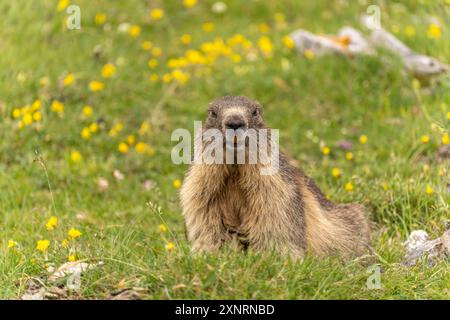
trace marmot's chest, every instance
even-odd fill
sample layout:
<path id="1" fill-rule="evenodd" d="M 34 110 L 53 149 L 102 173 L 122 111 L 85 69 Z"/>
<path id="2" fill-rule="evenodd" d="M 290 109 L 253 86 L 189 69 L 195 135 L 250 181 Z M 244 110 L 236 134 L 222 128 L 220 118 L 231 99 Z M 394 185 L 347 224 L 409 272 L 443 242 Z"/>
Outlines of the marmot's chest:
<path id="1" fill-rule="evenodd" d="M 231 232 L 235 232 L 239 233 L 239 229 L 242 227 L 242 223 L 245 219 L 245 215 L 248 210 L 248 202 L 246 193 L 239 184 L 239 179 L 228 179 L 225 183 L 223 192 L 221 194 L 221 198 L 219 202 L 220 209 L 224 226 Z"/>

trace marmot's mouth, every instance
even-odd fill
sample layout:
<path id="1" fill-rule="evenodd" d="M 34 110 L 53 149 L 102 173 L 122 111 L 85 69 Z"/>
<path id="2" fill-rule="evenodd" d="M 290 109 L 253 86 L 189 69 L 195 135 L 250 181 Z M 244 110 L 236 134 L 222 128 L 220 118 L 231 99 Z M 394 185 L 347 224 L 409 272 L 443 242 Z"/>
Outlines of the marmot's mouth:
<path id="1" fill-rule="evenodd" d="M 245 139 L 240 138 L 237 136 L 233 136 L 235 137 L 226 138 L 225 140 L 225 144 L 228 149 L 236 150 L 240 150 L 244 148 L 245 144 Z"/>

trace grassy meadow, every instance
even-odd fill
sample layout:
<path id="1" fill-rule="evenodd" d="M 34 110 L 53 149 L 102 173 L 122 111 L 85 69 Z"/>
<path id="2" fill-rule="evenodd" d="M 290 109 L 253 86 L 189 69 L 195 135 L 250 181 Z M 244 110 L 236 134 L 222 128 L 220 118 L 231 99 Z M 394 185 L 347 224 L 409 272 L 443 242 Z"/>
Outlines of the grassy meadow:
<path id="1" fill-rule="evenodd" d="M 222 5 L 210 0 L 49 1 L 0 1 L 0 247 L 0 299 L 18 299 L 34 285 L 50 290 L 58 286 L 64 299 L 108 299 L 124 292 L 143 299 L 449 299 L 450 290 L 450 269 L 446 260 L 430 268 L 420 265 L 409 268 L 402 265 L 405 252 L 402 244 L 412 230 L 423 229 L 435 238 L 444 232 L 450 213 L 449 163 L 443 151 L 449 143 L 450 117 L 450 83 L 448 74 L 420 81 L 404 70 L 398 57 L 387 52 L 350 59 L 334 55 L 320 56 L 295 51 L 287 35 L 299 27 L 320 34 L 334 34 L 345 24 L 361 29 L 358 17 L 366 11 L 369 1 L 296 1 L 228 0 Z M 218 254 L 191 256 L 178 197 L 186 166 L 171 163 L 171 132 L 177 128 L 193 129 L 193 121 L 205 119 L 208 101 L 226 94 L 245 95 L 261 102 L 267 124 L 280 130 L 280 144 L 335 202 L 362 202 L 368 209 L 373 225 L 373 256 L 347 261 L 309 257 L 297 262 L 275 253 L 236 252 L 227 247 Z M 381 25 L 417 51 L 450 64 L 450 1 L 374 1 L 381 7 Z M 66 290 L 65 281 L 49 281 L 50 270 L 70 260 L 104 264 L 82 274 L 80 290 Z M 72 31 L 66 26 L 68 4 L 78 4 L 81 14 L 81 29 Z M 381 289 L 367 289 L 368 265 L 376 264 L 381 268 Z"/>

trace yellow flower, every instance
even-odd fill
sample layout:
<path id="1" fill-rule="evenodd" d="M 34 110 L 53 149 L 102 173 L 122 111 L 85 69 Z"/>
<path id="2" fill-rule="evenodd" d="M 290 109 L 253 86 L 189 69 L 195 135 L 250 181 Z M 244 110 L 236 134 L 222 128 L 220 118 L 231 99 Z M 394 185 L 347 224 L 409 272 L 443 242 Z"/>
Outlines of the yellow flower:
<path id="1" fill-rule="evenodd" d="M 423 135 L 421 138 L 421 140 L 422 144 L 426 144 L 429 143 L 430 139 L 428 135 Z"/>
<path id="2" fill-rule="evenodd" d="M 31 107 L 32 112 L 33 111 L 36 111 L 40 109 L 42 105 L 42 103 L 40 99 L 35 100 L 32 104 Z"/>
<path id="3" fill-rule="evenodd" d="M 64 11 L 69 4 L 69 0 L 60 0 L 57 5 L 57 11 L 59 12 Z"/>
<path id="4" fill-rule="evenodd" d="M 404 31 L 404 32 L 407 37 L 411 37 L 415 36 L 416 32 L 414 27 L 412 26 L 407 26 Z"/>
<path id="5" fill-rule="evenodd" d="M 450 120 L 450 111 L 448 112 L 447 113 L 447 120 Z"/>
<path id="6" fill-rule="evenodd" d="M 168 230 L 167 226 L 164 224 L 159 224 L 158 227 L 159 231 L 162 232 L 167 232 Z"/>
<path id="7" fill-rule="evenodd" d="M 338 168 L 333 168 L 331 173 L 333 177 L 337 178 L 337 177 L 341 176 L 341 170 Z"/>
<path id="8" fill-rule="evenodd" d="M 157 47 L 154 47 L 151 52 L 152 56 L 157 57 L 159 57 L 162 53 L 162 52 L 161 48 Z"/>
<path id="9" fill-rule="evenodd" d="M 426 189 L 425 191 L 427 195 L 432 195 L 434 193 L 434 189 L 429 185 L 428 186 L 427 184 Z"/>
<path id="10" fill-rule="evenodd" d="M 449 144 L 449 135 L 450 134 L 446 133 L 442 136 L 442 139 L 441 137 L 442 144 L 446 145 Z"/>
<path id="11" fill-rule="evenodd" d="M 143 41 L 141 44 L 142 49 L 146 51 L 149 51 L 152 47 L 153 45 L 151 41 Z"/>
<path id="12" fill-rule="evenodd" d="M 284 36 L 282 40 L 285 47 L 286 47 L 290 49 L 294 48 L 295 44 L 295 43 L 292 38 L 288 36 Z"/>
<path id="13" fill-rule="evenodd" d="M 304 50 L 303 54 L 306 59 L 310 60 L 314 59 L 315 55 L 313 51 L 308 49 L 306 50 Z"/>
<path id="14" fill-rule="evenodd" d="M 232 63 L 239 63 L 241 60 L 241 56 L 238 54 L 234 54 L 231 56 L 231 60 L 234 62 Z"/>
<path id="15" fill-rule="evenodd" d="M 165 246 L 166 250 L 171 251 L 175 250 L 175 244 L 172 242 L 168 242 Z"/>
<path id="16" fill-rule="evenodd" d="M 127 141 L 129 145 L 133 145 L 134 144 L 136 139 L 135 139 L 134 135 L 128 135 L 127 137 Z"/>
<path id="17" fill-rule="evenodd" d="M 153 58 L 149 60 L 148 63 L 149 68 L 153 69 L 157 67 L 158 65 L 158 60 Z"/>
<path id="18" fill-rule="evenodd" d="M 268 24 L 264 23 L 260 24 L 259 24 L 258 28 L 261 33 L 266 33 L 270 31 L 270 28 Z"/>
<path id="19" fill-rule="evenodd" d="M 175 179 L 173 182 L 173 186 L 175 189 L 179 189 L 180 188 L 182 183 L 181 182 L 179 179 Z"/>
<path id="20" fill-rule="evenodd" d="M 347 152 L 345 156 L 347 160 L 351 161 L 354 157 L 353 153 L 351 152 Z"/>
<path id="21" fill-rule="evenodd" d="M 42 117 L 42 113 L 38 111 L 34 113 L 33 112 L 32 118 L 33 116 L 33 120 L 37 122 L 41 121 Z"/>
<path id="22" fill-rule="evenodd" d="M 61 102 L 57 100 L 54 100 L 51 105 L 51 110 L 56 113 L 61 114 L 64 112 L 64 104 Z"/>
<path id="23" fill-rule="evenodd" d="M 74 255 L 69 255 L 68 257 L 68 261 L 71 262 L 77 261 L 76 260 L 76 256 Z"/>
<path id="24" fill-rule="evenodd" d="M 141 154 L 146 152 L 147 151 L 149 146 L 147 146 L 149 145 L 143 142 L 138 142 L 135 147 L 136 152 Z"/>
<path id="25" fill-rule="evenodd" d="M 141 29 L 139 25 L 133 25 L 129 28 L 128 33 L 129 35 L 133 37 L 136 37 L 140 35 L 141 31 Z"/>
<path id="26" fill-rule="evenodd" d="M 149 78 L 150 82 L 157 82 L 159 78 L 158 74 L 154 73 L 152 73 Z"/>
<path id="27" fill-rule="evenodd" d="M 140 127 L 139 131 L 138 132 L 140 136 L 141 134 L 141 136 L 145 134 L 150 131 L 150 124 L 147 122 L 143 122 Z"/>
<path id="28" fill-rule="evenodd" d="M 120 144 L 119 142 L 118 148 L 119 152 L 123 153 L 125 153 L 123 154 L 128 153 L 129 149 L 129 147 L 125 142 L 121 142 Z"/>
<path id="29" fill-rule="evenodd" d="M 183 4 L 186 8 L 190 8 L 196 5 L 197 4 L 197 0 L 183 0 Z"/>
<path id="30" fill-rule="evenodd" d="M 66 75 L 63 79 L 63 85 L 66 86 L 70 86 L 74 83 L 75 79 L 75 77 L 73 73 L 70 73 Z"/>
<path id="31" fill-rule="evenodd" d="M 95 122 L 89 125 L 89 131 L 92 133 L 94 133 L 98 131 L 98 124 Z"/>
<path id="32" fill-rule="evenodd" d="M 70 239 L 75 239 L 81 236 L 83 234 L 80 231 L 74 228 L 71 228 L 68 233 Z"/>
<path id="33" fill-rule="evenodd" d="M 185 84 L 189 79 L 189 75 L 186 73 L 178 69 L 174 70 L 173 69 L 172 75 L 173 79 L 175 79 L 178 83 L 183 84 Z"/>
<path id="34" fill-rule="evenodd" d="M 168 73 L 167 73 L 163 75 L 162 79 L 164 83 L 167 83 L 171 82 L 172 78 L 172 75 Z"/>
<path id="35" fill-rule="evenodd" d="M 46 229 L 49 231 L 53 230 L 57 225 L 58 221 L 57 217 L 53 216 L 51 217 L 50 218 L 46 224 Z"/>
<path id="36" fill-rule="evenodd" d="M 84 106 L 82 110 L 82 114 L 86 117 L 90 117 L 93 113 L 93 108 L 89 105 L 85 105 L 87 106 Z"/>
<path id="37" fill-rule="evenodd" d="M 46 251 L 49 247 L 50 245 L 50 241 L 48 240 L 38 240 L 37 242 L 36 249 L 42 252 Z"/>
<path id="38" fill-rule="evenodd" d="M 7 246 L 8 248 L 12 248 L 17 247 L 17 242 L 13 241 L 14 240 L 9 240 Z"/>
<path id="39" fill-rule="evenodd" d="M 81 136 L 84 140 L 88 140 L 89 139 L 91 135 L 91 130 L 90 132 L 89 128 L 85 127 L 86 128 L 83 128 L 81 132 Z"/>
<path id="40" fill-rule="evenodd" d="M 205 22 L 207 23 L 203 23 L 202 27 L 203 31 L 208 32 L 208 33 L 213 31 L 215 27 L 215 25 L 211 22 Z"/>
<path id="41" fill-rule="evenodd" d="M 43 77 L 39 79 L 39 83 L 41 87 L 45 87 L 48 86 L 48 85 L 50 81 L 48 77 Z"/>
<path id="42" fill-rule="evenodd" d="M 68 240 L 66 239 L 65 239 L 61 242 L 61 246 L 64 248 L 67 248 L 69 244 Z"/>
<path id="43" fill-rule="evenodd" d="M 331 149 L 329 147 L 325 146 L 321 149 L 321 150 L 324 155 L 329 155 L 331 151 Z"/>
<path id="44" fill-rule="evenodd" d="M 361 135 L 359 138 L 359 142 L 364 145 L 365 144 L 367 143 L 368 139 L 369 138 L 365 135 Z"/>
<path id="45" fill-rule="evenodd" d="M 388 186 L 387 182 L 383 182 L 382 187 L 384 191 L 387 191 L 388 190 Z"/>
<path id="46" fill-rule="evenodd" d="M 155 8 L 150 11 L 150 16 L 152 20 L 157 21 L 162 19 L 164 15 L 164 11 L 163 10 L 159 8 Z"/>
<path id="47" fill-rule="evenodd" d="M 98 25 L 102 25 L 106 22 L 106 18 L 107 18 L 106 14 L 101 12 L 97 12 L 99 13 L 96 13 L 95 18 L 95 23 Z"/>
<path id="48" fill-rule="evenodd" d="M 71 154 L 70 158 L 72 162 L 77 163 L 82 161 L 82 157 L 80 153 L 81 152 L 79 152 L 75 150 L 71 152 Z"/>
<path id="49" fill-rule="evenodd" d="M 116 69 L 115 65 L 111 63 L 108 63 L 103 66 L 101 73 L 104 78 L 110 78 L 115 75 Z"/>
<path id="50" fill-rule="evenodd" d="M 25 114 L 22 120 L 24 125 L 30 125 L 33 121 L 32 115 L 28 114 Z"/>
<path id="51" fill-rule="evenodd" d="M 430 24 L 427 31 L 427 36 L 432 39 L 437 39 L 441 37 L 441 28 L 436 24 Z"/>
<path id="52" fill-rule="evenodd" d="M 269 56 L 272 54 L 273 50 L 273 45 L 271 41 L 268 37 L 264 36 L 265 37 L 261 37 L 258 41 L 258 45 L 260 49 L 264 55 Z"/>
<path id="53" fill-rule="evenodd" d="M 19 116 L 20 118 L 21 112 L 19 108 L 15 108 L 13 111 L 12 115 L 14 119 L 18 118 Z"/>
<path id="54" fill-rule="evenodd" d="M 352 183 L 351 182 L 347 182 L 345 185 L 345 190 L 348 192 L 352 192 L 354 189 L 354 187 Z"/>
<path id="55" fill-rule="evenodd" d="M 192 36 L 188 34 L 183 34 L 180 38 L 181 43 L 185 45 L 186 45 L 190 44 L 192 40 Z"/>
<path id="56" fill-rule="evenodd" d="M 103 90 L 104 88 L 104 84 L 102 82 L 98 81 L 91 81 L 89 84 L 89 89 L 94 92 Z"/>

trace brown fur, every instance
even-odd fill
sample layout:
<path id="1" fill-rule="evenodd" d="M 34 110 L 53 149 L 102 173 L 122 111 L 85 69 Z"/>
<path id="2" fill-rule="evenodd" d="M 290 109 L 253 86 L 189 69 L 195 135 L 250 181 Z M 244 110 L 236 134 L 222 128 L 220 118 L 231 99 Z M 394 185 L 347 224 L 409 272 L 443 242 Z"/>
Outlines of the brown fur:
<path id="1" fill-rule="evenodd" d="M 369 223 L 362 206 L 355 204 L 335 204 L 326 199 L 310 177 L 290 164 L 286 156 L 280 153 L 280 168 L 275 175 L 261 175 L 259 169 L 262 164 L 195 164 L 191 166 L 185 178 L 181 192 L 181 203 L 186 224 L 188 236 L 194 251 L 204 250 L 209 251 L 217 250 L 226 242 L 232 242 L 239 238 L 239 243 L 254 249 L 274 249 L 295 256 L 303 256 L 306 251 L 321 256 L 336 253 L 346 256 L 362 254 L 369 246 Z M 260 104 L 243 97 L 225 97 L 210 103 L 210 114 L 206 123 L 206 128 L 215 128 L 223 130 L 224 110 L 231 108 L 243 108 L 247 128 L 266 128 L 260 113 Z"/>

